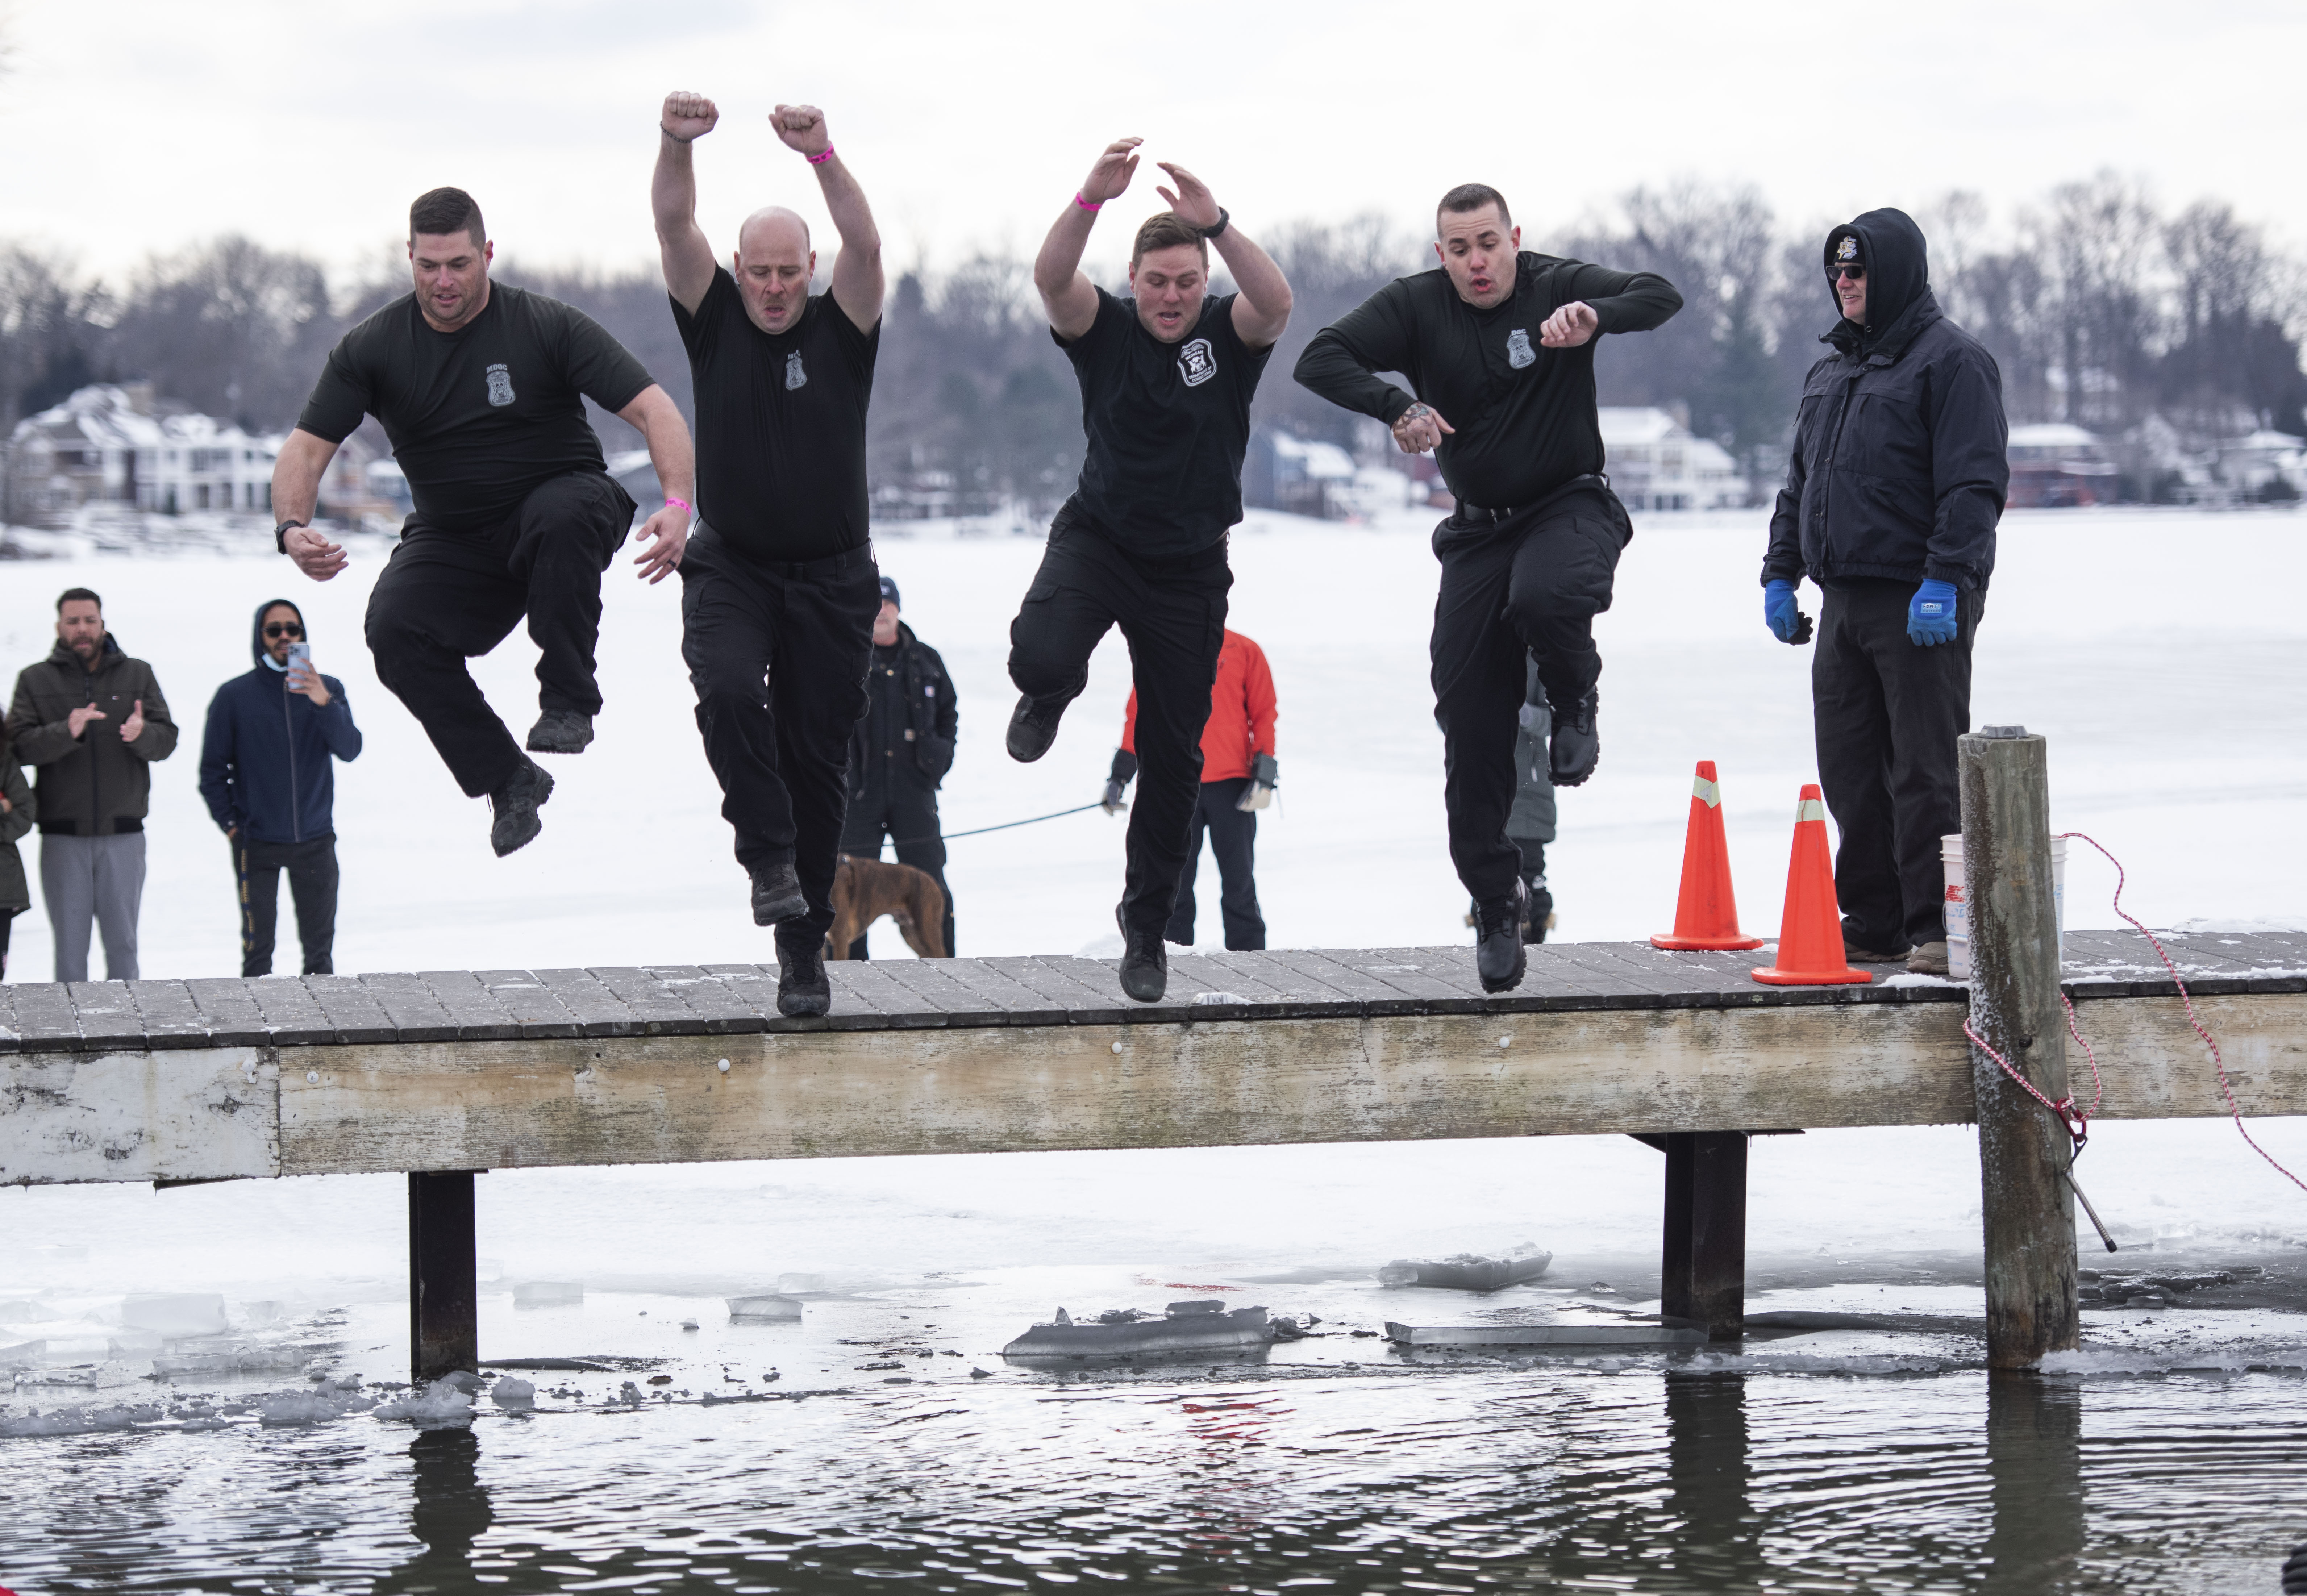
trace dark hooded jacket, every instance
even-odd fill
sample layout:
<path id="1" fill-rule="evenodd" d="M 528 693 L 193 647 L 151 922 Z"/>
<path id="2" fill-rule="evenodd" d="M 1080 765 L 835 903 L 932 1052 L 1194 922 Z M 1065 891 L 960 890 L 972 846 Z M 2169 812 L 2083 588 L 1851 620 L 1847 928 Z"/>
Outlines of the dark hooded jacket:
<path id="1" fill-rule="evenodd" d="M 852 734 L 847 791 L 853 802 L 872 797 L 879 783 L 902 772 L 897 752 L 910 745 L 911 771 L 899 776 L 935 791 L 953 764 L 957 730 L 957 699 L 954 685 L 939 652 L 923 642 L 901 621 L 896 644 L 872 649 L 867 681 L 869 707 Z"/>
<path id="2" fill-rule="evenodd" d="M 167 758 L 176 749 L 179 733 L 149 664 L 127 656 L 107 631 L 93 673 L 60 639 L 47 659 L 20 673 L 5 725 L 17 760 L 36 771 L 39 829 L 43 833 L 90 837 L 139 833 L 149 812 L 151 763 Z M 72 734 L 69 716 L 74 708 L 94 705 L 107 718 L 88 723 L 78 739 Z M 118 734 L 141 700 L 145 725 L 134 742 L 124 742 Z"/>
<path id="3" fill-rule="evenodd" d="M 272 599 L 258 606 L 251 629 L 254 669 L 220 686 L 208 710 L 199 777 L 202 794 L 219 828 L 265 843 L 297 843 L 333 836 L 333 758 L 350 761 L 364 746 L 341 682 L 331 675 L 320 676 L 330 699 L 324 708 L 288 686 L 287 672 L 271 665 L 262 639 L 262 617 L 271 607 L 298 607 L 286 599 Z"/>
<path id="4" fill-rule="evenodd" d="M 1762 580 L 1797 580 L 1805 572 L 1824 587 L 1852 579 L 1885 579 L 1915 585 L 1928 578 L 1983 592 L 1994 569 L 1997 523 L 2008 493 L 2007 434 L 1998 367 L 1985 348 L 1944 316 L 1929 287 L 1925 240 L 1912 219 L 1896 209 L 1870 211 L 1829 234 L 1828 263 L 1844 236 L 1857 236 L 1866 271 L 1868 322 L 1864 328 L 1841 319 L 1822 339 L 1834 348 L 1805 378 L 1787 485 L 1777 497 Z"/>

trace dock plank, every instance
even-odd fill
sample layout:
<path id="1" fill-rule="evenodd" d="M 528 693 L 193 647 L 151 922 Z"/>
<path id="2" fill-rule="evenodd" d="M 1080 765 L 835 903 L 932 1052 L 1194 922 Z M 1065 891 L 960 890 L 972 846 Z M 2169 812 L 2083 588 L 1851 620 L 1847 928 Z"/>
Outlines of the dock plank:
<path id="1" fill-rule="evenodd" d="M 519 1039 L 522 1031 L 519 1020 L 473 973 L 461 971 L 425 971 L 417 974 L 434 1000 L 457 1028 L 457 1040 L 468 1042 Z"/>
<path id="2" fill-rule="evenodd" d="M 143 1045 L 153 1050 L 209 1046 L 210 1031 L 190 991 L 181 981 L 137 981 L 125 983 L 143 1031 Z"/>
<path id="3" fill-rule="evenodd" d="M 304 977 L 302 983 L 324 1015 L 337 1042 L 347 1044 L 399 1041 L 399 1028 L 374 994 L 356 976 L 315 974 Z"/>
<path id="4" fill-rule="evenodd" d="M 652 971 L 635 967 L 598 965 L 587 971 L 625 1010 L 646 1036 L 705 1034 L 706 1021 Z"/>
<path id="5" fill-rule="evenodd" d="M 491 970 L 474 972 L 475 978 L 519 1022 L 522 1037 L 529 1039 L 569 1039 L 584 1035 L 583 1023 L 565 1008 L 550 987 L 527 970 Z"/>
<path id="6" fill-rule="evenodd" d="M 271 1040 L 270 1030 L 251 989 L 253 982 L 236 978 L 193 978 L 184 983 L 208 1029 L 212 1045 L 251 1046 L 268 1044 Z"/>
<path id="7" fill-rule="evenodd" d="M 407 1044 L 457 1040 L 459 1027 L 422 978 L 411 972 L 368 973 L 357 978 L 394 1028 L 395 1039 Z"/>
<path id="8" fill-rule="evenodd" d="M 544 984 L 586 1036 L 627 1036 L 646 1034 L 642 1023 L 600 980 L 584 969 L 545 969 L 535 972 L 536 979 Z"/>

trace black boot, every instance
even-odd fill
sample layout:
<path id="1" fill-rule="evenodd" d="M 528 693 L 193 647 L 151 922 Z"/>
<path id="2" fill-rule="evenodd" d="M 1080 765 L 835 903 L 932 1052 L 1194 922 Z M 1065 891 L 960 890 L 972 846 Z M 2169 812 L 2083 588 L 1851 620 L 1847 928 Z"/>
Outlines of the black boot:
<path id="1" fill-rule="evenodd" d="M 1120 983 L 1127 996 L 1144 1003 L 1158 1002 L 1165 994 L 1167 973 L 1166 952 L 1161 935 L 1133 931 L 1123 916 L 1122 907 L 1117 906 L 1117 920 L 1123 936 L 1125 948 L 1119 968 Z"/>
<path id="2" fill-rule="evenodd" d="M 1581 785 L 1593 773 L 1599 759 L 1599 736 L 1596 725 L 1599 689 L 1591 689 L 1566 714 L 1558 710 L 1555 715 L 1549 743 L 1549 774 L 1552 784 L 1558 787 Z"/>
<path id="3" fill-rule="evenodd" d="M 538 810 L 550 797 L 554 779 L 533 761 L 524 759 L 520 766 L 489 797 L 493 813 L 491 843 L 496 855 L 502 858 L 524 845 L 542 832 Z"/>
<path id="4" fill-rule="evenodd" d="M 776 1002 L 780 1014 L 791 1017 L 824 1016 L 830 1008 L 830 985 L 820 938 L 797 949 L 788 948 L 782 938 L 776 944 L 780 974 Z"/>
<path id="5" fill-rule="evenodd" d="M 1517 987 L 1527 969 L 1527 956 L 1520 928 L 1529 911 L 1529 893 L 1518 878 L 1512 897 L 1480 905 L 1476 915 L 1478 970 L 1485 991 L 1494 993 Z"/>
<path id="6" fill-rule="evenodd" d="M 545 709 L 527 735 L 526 747 L 529 751 L 573 755 L 581 752 L 595 738 L 592 716 L 572 711 Z"/>
<path id="7" fill-rule="evenodd" d="M 809 906 L 791 861 L 776 861 L 754 867 L 750 871 L 752 912 L 756 925 L 771 925 L 805 914 Z"/>
<path id="8" fill-rule="evenodd" d="M 1541 882 L 1534 884 L 1526 882 L 1528 896 L 1522 931 L 1523 942 L 1528 945 L 1539 945 L 1545 942 L 1554 908 L 1550 889 Z"/>
<path id="9" fill-rule="evenodd" d="M 1021 696 L 1008 728 L 1006 744 L 1010 757 L 1023 763 L 1039 760 L 1053 742 L 1064 708 L 1063 703 L 1044 711 L 1030 696 Z"/>

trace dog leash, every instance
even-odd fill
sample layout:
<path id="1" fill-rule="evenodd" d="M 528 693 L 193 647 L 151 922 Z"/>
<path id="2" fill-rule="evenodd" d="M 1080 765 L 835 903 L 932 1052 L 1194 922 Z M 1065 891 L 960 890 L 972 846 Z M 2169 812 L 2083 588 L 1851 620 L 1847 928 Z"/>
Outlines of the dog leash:
<path id="1" fill-rule="evenodd" d="M 1102 807 L 1102 802 L 1094 802 L 1046 815 L 954 833 L 892 840 L 887 845 L 892 846 L 905 846 L 931 841 L 948 841 L 1042 822 Z"/>

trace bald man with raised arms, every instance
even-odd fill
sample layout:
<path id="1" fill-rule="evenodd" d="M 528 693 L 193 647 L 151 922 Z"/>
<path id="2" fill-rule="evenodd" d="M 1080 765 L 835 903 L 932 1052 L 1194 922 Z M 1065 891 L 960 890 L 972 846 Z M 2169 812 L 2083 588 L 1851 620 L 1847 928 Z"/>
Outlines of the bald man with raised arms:
<path id="1" fill-rule="evenodd" d="M 776 926 L 781 1013 L 823 1015 L 831 999 L 822 957 L 845 806 L 847 743 L 867 701 L 864 685 L 881 591 L 869 534 L 865 426 L 885 289 L 879 235 L 861 188 L 836 152 L 822 113 L 813 107 L 777 105 L 769 119 L 777 137 L 810 164 L 841 242 L 828 293 L 810 296 L 816 259 L 805 220 L 780 206 L 756 210 L 742 225 L 729 268 L 719 265 L 697 220 L 690 143 L 716 127 L 720 114 L 709 98 L 677 91 L 665 100 L 652 199 L 665 281 L 692 368 L 699 453 L 697 521 L 682 560 L 684 656 L 698 699 L 697 719 L 750 884 L 755 923 Z"/>

